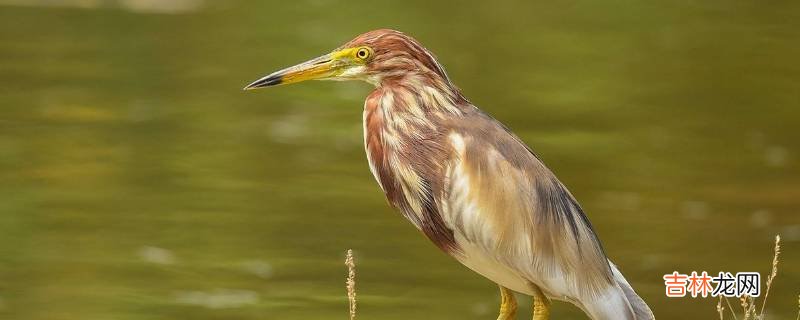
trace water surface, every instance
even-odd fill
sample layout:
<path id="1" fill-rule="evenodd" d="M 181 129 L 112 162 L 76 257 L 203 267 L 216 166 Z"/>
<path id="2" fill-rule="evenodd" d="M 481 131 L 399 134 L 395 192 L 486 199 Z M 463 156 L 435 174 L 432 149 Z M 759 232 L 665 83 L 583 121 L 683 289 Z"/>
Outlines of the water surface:
<path id="1" fill-rule="evenodd" d="M 239 91 L 245 84 L 269 72 L 326 52 L 364 31 L 386 26 L 410 33 L 435 52 L 453 80 L 473 102 L 508 125 L 541 155 L 585 207 L 609 254 L 660 319 L 707 319 L 716 317 L 715 299 L 666 299 L 662 276 L 673 271 L 769 271 L 773 237 L 780 232 L 784 240 L 780 274 L 766 307 L 771 319 L 795 319 L 800 288 L 800 63 L 800 6 L 799 2 L 659 1 L 464 3 L 455 6 L 427 1 L 358 4 L 329 1 L 172 1 L 0 1 L 0 319 L 345 319 L 344 250 L 354 248 L 358 266 L 359 316 L 363 319 L 495 319 L 498 299 L 495 286 L 441 253 L 387 205 L 368 171 L 361 141 L 361 103 L 371 89 L 368 84 L 318 82 L 253 92 Z M 552 319 L 584 319 L 575 307 L 556 303 Z M 525 299 L 520 317 L 528 318 Z"/>

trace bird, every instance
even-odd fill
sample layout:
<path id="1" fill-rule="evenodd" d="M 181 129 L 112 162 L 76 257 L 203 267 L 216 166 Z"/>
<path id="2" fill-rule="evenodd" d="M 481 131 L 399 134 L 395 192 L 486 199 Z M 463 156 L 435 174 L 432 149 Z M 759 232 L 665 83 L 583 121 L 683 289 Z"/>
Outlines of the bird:
<path id="1" fill-rule="evenodd" d="M 546 166 L 538 155 L 507 127 L 471 103 L 453 83 L 434 55 L 411 36 L 396 30 L 378 29 L 359 35 L 327 54 L 264 76 L 245 86 L 245 90 L 296 83 L 308 80 L 364 81 L 376 87 L 365 99 L 362 119 L 365 150 L 370 170 L 389 203 L 440 249 L 470 269 L 497 284 L 500 292 L 499 320 L 515 319 L 517 310 L 516 293 L 532 297 L 533 320 L 549 319 L 552 300 L 572 303 L 593 319 L 654 319 L 654 315 L 643 299 L 636 293 L 617 267 L 608 259 L 595 231 L 577 200 Z"/>

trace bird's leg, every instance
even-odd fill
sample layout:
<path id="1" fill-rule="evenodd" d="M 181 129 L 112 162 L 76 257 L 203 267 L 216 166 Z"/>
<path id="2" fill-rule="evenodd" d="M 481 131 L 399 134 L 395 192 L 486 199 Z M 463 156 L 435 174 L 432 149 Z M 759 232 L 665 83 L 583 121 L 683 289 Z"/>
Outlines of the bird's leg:
<path id="1" fill-rule="evenodd" d="M 513 320 L 516 315 L 517 305 L 516 300 L 512 291 L 500 285 L 501 300 L 500 311 L 497 320 Z"/>
<path id="2" fill-rule="evenodd" d="M 533 285 L 534 292 L 533 303 L 533 320 L 545 320 L 549 319 L 550 311 L 550 299 L 544 295 L 544 294 L 538 286 Z"/>

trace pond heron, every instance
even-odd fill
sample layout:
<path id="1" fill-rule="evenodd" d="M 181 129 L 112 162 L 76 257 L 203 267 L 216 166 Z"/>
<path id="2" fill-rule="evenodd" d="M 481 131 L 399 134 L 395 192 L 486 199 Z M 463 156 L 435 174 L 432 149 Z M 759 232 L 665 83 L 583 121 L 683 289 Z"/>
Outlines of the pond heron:
<path id="1" fill-rule="evenodd" d="M 638 296 L 614 264 L 608 260 L 596 233 L 575 198 L 525 143 L 502 124 L 474 106 L 452 82 L 434 55 L 413 38 L 398 31 L 383 29 L 362 34 L 328 54 L 270 74 L 251 83 L 245 90 L 312 80 L 362 80 L 376 86 L 365 100 L 363 115 L 364 143 L 370 169 L 390 204 L 438 247 L 469 268 L 499 285 L 501 300 L 499 319 L 514 319 L 517 307 L 513 291 L 533 297 L 533 319 L 549 319 L 551 300 L 567 301 L 577 306 L 593 319 L 654 319 L 653 315 L 646 303 Z"/>

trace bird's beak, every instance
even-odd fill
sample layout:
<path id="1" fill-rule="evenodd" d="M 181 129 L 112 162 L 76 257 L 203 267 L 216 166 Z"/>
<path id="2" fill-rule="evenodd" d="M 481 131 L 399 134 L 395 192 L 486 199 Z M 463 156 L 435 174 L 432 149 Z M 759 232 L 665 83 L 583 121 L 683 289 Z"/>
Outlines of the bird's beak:
<path id="1" fill-rule="evenodd" d="M 249 90 L 278 85 L 285 84 L 295 83 L 308 80 L 320 80 L 333 78 L 340 74 L 345 66 L 341 59 L 338 59 L 336 53 L 331 53 L 310 60 L 291 67 L 286 68 L 268 75 L 257 80 L 246 86 L 243 90 Z"/>

